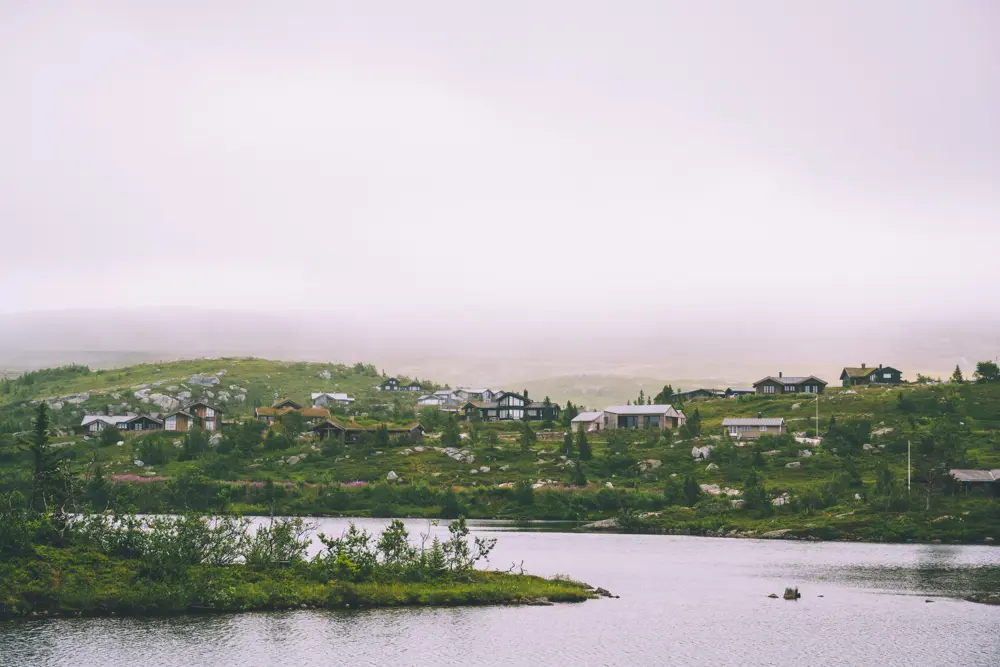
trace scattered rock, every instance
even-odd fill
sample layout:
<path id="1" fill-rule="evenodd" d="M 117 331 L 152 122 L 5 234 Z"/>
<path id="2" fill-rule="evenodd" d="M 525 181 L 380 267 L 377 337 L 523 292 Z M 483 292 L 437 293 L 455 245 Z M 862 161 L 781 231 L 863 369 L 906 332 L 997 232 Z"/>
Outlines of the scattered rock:
<path id="1" fill-rule="evenodd" d="M 118 441 L 117 443 L 116 441 L 116 446 L 121 447 L 124 445 L 124 441 Z"/>
<path id="2" fill-rule="evenodd" d="M 53 410 L 58 411 L 64 407 L 64 403 L 60 401 L 54 401 L 49 404 L 49 408 Z"/>
<path id="3" fill-rule="evenodd" d="M 136 467 L 142 467 L 145 465 L 143 461 L 138 459 L 137 459 L 133 461 L 133 462 Z"/>
<path id="4" fill-rule="evenodd" d="M 796 410 L 801 408 L 801 403 L 794 403 L 791 407 L 792 410 Z"/>
<path id="5" fill-rule="evenodd" d="M 779 596 L 776 594 L 773 593 L 769 595 L 766 597 L 773 599 L 777 599 Z"/>
<path id="6" fill-rule="evenodd" d="M 813 455 L 813 452 L 810 450 L 801 450 L 798 452 L 798 456 L 804 458 L 809 457 Z"/>
<path id="7" fill-rule="evenodd" d="M 605 488 L 612 490 L 615 488 L 613 484 L 610 481 L 605 483 Z"/>
<path id="8" fill-rule="evenodd" d="M 865 451 L 870 451 L 875 448 L 872 444 L 866 443 L 862 445 L 862 449 Z"/>
<path id="9" fill-rule="evenodd" d="M 600 597 L 619 599 L 620 596 L 615 595 L 611 594 L 608 590 L 601 587 L 597 587 L 599 588 L 594 589 L 594 593 Z"/>
<path id="10" fill-rule="evenodd" d="M 786 468 L 797 468 L 801 466 L 801 463 L 797 461 L 793 461 L 795 462 L 790 462 L 785 465 Z"/>
<path id="11" fill-rule="evenodd" d="M 476 469 L 472 469 L 468 472 L 473 475 L 474 475 L 478 474 L 478 470 Z"/>
<path id="12" fill-rule="evenodd" d="M 695 446 L 692 447 L 691 454 L 694 459 L 708 459 L 711 451 L 715 448 L 711 445 L 701 447 Z"/>
<path id="13" fill-rule="evenodd" d="M 302 457 L 298 455 L 294 455 L 289 457 L 288 457 L 287 461 L 286 461 L 288 465 L 295 465 L 300 461 Z"/>
<path id="14" fill-rule="evenodd" d="M 390 482 L 397 481 L 399 478 L 397 474 L 393 471 L 390 471 L 386 476 L 386 480 Z"/>
<path id="15" fill-rule="evenodd" d="M 332 376 L 329 370 L 324 369 L 318 373 L 319 377 L 325 380 L 329 380 Z"/>
<path id="16" fill-rule="evenodd" d="M 148 395 L 149 402 L 158 407 L 163 412 L 171 412 L 180 408 L 182 404 L 178 400 L 168 395 L 160 393 L 157 393 Z"/>
<path id="17" fill-rule="evenodd" d="M 499 470 L 502 471 L 506 471 L 508 470 L 510 466 L 507 464 L 504 465 L 499 467 Z"/>
<path id="18" fill-rule="evenodd" d="M 177 398 L 182 401 L 189 401 L 192 397 L 192 393 L 189 391 L 182 391 L 177 394 Z"/>
<path id="19" fill-rule="evenodd" d="M 421 453 L 426 450 L 426 448 L 422 446 L 417 446 L 413 448 L 414 453 L 415 452 Z"/>
<path id="20" fill-rule="evenodd" d="M 198 374 L 191 377 L 188 381 L 192 384 L 202 386 L 213 386 L 219 384 L 220 381 L 218 377 L 209 377 L 201 374 Z"/>
<path id="21" fill-rule="evenodd" d="M 984 538 L 984 542 L 987 543 L 992 543 L 995 541 L 993 537 L 989 537 Z"/>
<path id="22" fill-rule="evenodd" d="M 479 468 L 479 472 L 484 473 L 489 473 L 491 469 L 490 468 L 489 466 L 482 466 Z"/>
<path id="23" fill-rule="evenodd" d="M 719 468 L 718 464 L 713 463 L 709 463 L 706 467 L 706 471 L 711 471 L 718 470 Z"/>
<path id="24" fill-rule="evenodd" d="M 225 369 L 221 369 L 223 370 L 219 370 L 216 374 L 216 376 L 223 376 L 227 375 L 228 371 Z"/>
<path id="25" fill-rule="evenodd" d="M 89 393 L 84 392 L 79 394 L 60 397 L 60 399 L 66 403 L 71 404 L 79 404 L 87 401 L 90 397 Z"/>

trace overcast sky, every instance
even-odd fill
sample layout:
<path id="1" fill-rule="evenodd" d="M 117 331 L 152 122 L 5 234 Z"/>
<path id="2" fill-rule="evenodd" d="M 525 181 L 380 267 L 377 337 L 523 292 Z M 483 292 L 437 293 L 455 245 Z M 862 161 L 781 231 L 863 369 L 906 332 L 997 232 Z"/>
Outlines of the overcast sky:
<path id="1" fill-rule="evenodd" d="M 1000 308 L 1000 4 L 990 0 L 612 2 L 307 2 L 263 1 L 79 2 L 0 1 L 0 224 L 3 228 L 0 312 L 91 307 L 182 306 L 256 308 L 336 308 L 379 317 L 419 308 L 456 321 L 556 322 L 593 315 L 665 322 L 783 315 L 781 321 L 873 321 L 927 317 L 937 320 Z"/>

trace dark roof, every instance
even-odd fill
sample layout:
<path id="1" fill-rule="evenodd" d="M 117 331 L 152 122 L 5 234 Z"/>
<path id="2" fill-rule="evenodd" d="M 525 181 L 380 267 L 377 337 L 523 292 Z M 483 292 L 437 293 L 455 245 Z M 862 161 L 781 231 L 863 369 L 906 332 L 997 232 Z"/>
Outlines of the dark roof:
<path id="1" fill-rule="evenodd" d="M 297 408 L 301 408 L 302 406 L 293 400 L 288 398 L 282 398 L 275 401 L 272 405 L 272 407 L 276 408 L 284 404 L 289 403 Z"/>
<path id="2" fill-rule="evenodd" d="M 224 412 L 220 410 L 214 405 L 202 400 L 198 400 L 191 403 L 183 410 L 189 410 L 196 406 L 203 406 L 209 408 L 218 413 Z"/>
<path id="3" fill-rule="evenodd" d="M 772 381 L 781 384 L 794 384 L 796 385 L 804 383 L 807 381 L 815 381 L 824 385 L 829 384 L 815 376 L 784 376 L 782 377 L 768 376 L 754 383 L 754 387 L 767 381 Z"/>
<path id="4" fill-rule="evenodd" d="M 194 415 L 190 413 L 185 410 L 178 410 L 164 415 L 164 421 L 168 417 L 178 415 L 182 415 L 192 419 L 195 419 Z"/>
<path id="5" fill-rule="evenodd" d="M 137 415 L 131 418 L 124 422 L 120 422 L 127 424 L 140 419 L 146 419 L 154 422 L 160 424 L 164 421 L 160 419 L 147 414 L 143 415 Z"/>

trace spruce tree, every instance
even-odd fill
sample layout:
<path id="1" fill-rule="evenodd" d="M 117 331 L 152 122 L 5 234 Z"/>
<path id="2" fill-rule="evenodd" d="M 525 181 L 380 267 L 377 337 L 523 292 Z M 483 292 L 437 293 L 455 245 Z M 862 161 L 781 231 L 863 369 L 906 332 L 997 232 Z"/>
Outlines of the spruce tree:
<path id="1" fill-rule="evenodd" d="M 958 384 L 963 384 L 965 381 L 961 370 L 959 365 L 956 365 L 955 369 L 951 376 L 951 382 Z"/>
<path id="2" fill-rule="evenodd" d="M 573 437 L 571 432 L 567 431 L 564 437 L 564 452 L 567 457 L 571 457 L 573 453 Z"/>
<path id="3" fill-rule="evenodd" d="M 593 457 L 592 451 L 583 428 L 581 428 L 577 434 L 577 449 L 580 460 L 585 461 L 591 460 Z"/>

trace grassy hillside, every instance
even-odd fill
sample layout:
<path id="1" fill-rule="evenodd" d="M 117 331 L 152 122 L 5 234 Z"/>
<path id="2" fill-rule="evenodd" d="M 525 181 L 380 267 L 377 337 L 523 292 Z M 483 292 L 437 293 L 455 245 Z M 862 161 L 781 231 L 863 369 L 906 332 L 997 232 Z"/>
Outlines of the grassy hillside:
<path id="1" fill-rule="evenodd" d="M 440 414 L 424 413 L 428 434 L 422 443 L 369 440 L 354 446 L 285 433 L 281 424 L 266 435 L 244 426 L 255 404 L 270 404 L 276 394 L 307 403 L 310 391 L 346 391 L 359 397 L 354 416 L 369 423 L 410 420 L 416 395 L 385 395 L 372 389 L 382 375 L 375 368 L 218 358 L 89 373 L 80 368 L 38 372 L 32 380 L 11 385 L 0 401 L 0 488 L 27 487 L 31 472 L 31 458 L 10 432 L 28 429 L 38 400 L 47 400 L 60 435 L 54 439 L 88 499 L 122 498 L 146 511 L 234 508 L 246 512 L 447 516 L 462 512 L 475 517 L 598 519 L 629 511 L 658 516 L 671 506 L 694 505 L 664 513 L 660 529 L 716 530 L 752 519 L 755 529 L 794 519 L 821 526 L 814 513 L 844 521 L 863 510 L 911 513 L 924 524 L 949 511 L 961 488 L 939 480 L 932 486 L 933 508 L 925 517 L 923 482 L 915 462 L 913 493 L 905 492 L 907 440 L 932 451 L 946 441 L 958 444 L 940 463 L 944 467 L 1000 468 L 1000 383 L 830 390 L 818 399 L 820 435 L 831 434 L 831 417 L 840 427 L 864 424 L 852 453 L 832 445 L 834 436 L 817 445 L 795 441 L 793 435 L 752 443 L 735 443 L 723 434 L 721 423 L 726 416 L 781 416 L 799 436 L 815 436 L 816 398 L 808 395 L 696 400 L 682 406 L 691 421 L 700 418 L 701 431 L 634 432 L 622 437 L 590 436 L 591 459 L 581 461 L 578 442 L 566 452 L 563 425 L 534 424 L 527 442 L 519 424 L 463 424 L 450 428 Z M 180 398 L 182 392 L 224 401 L 231 424 L 221 440 L 199 445 L 191 436 L 163 433 L 125 438 L 122 445 L 66 434 L 65 427 L 78 422 L 80 413 L 112 405 L 114 411 L 149 409 L 146 390 Z M 779 508 L 774 516 L 738 510 L 752 472 Z M 1000 513 L 981 487 L 960 501 L 975 505 L 960 511 L 987 511 L 1000 532 Z M 218 385 L 205 388 L 190 380 L 197 375 L 221 379 Z M 685 500 L 683 484 L 694 483 L 698 496 Z M 692 456 L 694 448 L 712 447 L 708 459 Z"/>
<path id="2" fill-rule="evenodd" d="M 29 372 L 0 385 L 0 423 L 5 431 L 28 430 L 36 402 L 44 399 L 51 406 L 53 426 L 63 432 L 79 423 L 83 414 L 115 414 L 163 412 L 203 398 L 220 407 L 227 421 L 252 415 L 254 407 L 273 404 L 275 397 L 290 398 L 304 405 L 309 404 L 311 392 L 347 392 L 356 398 L 355 412 L 391 420 L 395 417 L 411 418 L 416 396 L 410 393 L 386 394 L 375 391 L 374 386 L 382 381 L 381 370 L 365 364 L 353 365 L 275 361 L 251 358 L 218 358 L 135 365 L 122 368 L 91 371 L 85 367 L 72 366 Z M 414 379 L 398 376 L 406 382 Z"/>

